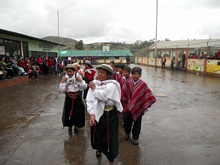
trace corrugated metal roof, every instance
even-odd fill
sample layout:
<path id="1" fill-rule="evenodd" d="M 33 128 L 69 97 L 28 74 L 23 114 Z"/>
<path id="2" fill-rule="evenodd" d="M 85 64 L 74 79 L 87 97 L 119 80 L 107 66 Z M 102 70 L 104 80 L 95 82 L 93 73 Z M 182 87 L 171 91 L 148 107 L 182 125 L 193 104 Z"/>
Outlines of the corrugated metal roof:
<path id="1" fill-rule="evenodd" d="M 198 48 L 211 46 L 212 47 L 220 47 L 220 39 L 200 39 L 198 40 L 184 40 L 168 41 L 158 41 L 157 45 L 157 49 L 161 49 L 176 48 Z M 154 44 L 150 46 L 149 49 L 155 49 L 155 44 Z"/>
<path id="2" fill-rule="evenodd" d="M 18 37 L 23 38 L 34 40 L 38 41 L 52 44 L 56 45 L 65 46 L 65 45 L 60 44 L 53 42 L 52 42 L 38 38 L 30 36 L 15 32 L 2 29 L 0 29 L 0 34 L 3 33 L 1 34 L 5 34 Z"/>
<path id="3" fill-rule="evenodd" d="M 104 52 L 101 50 L 62 50 L 60 51 L 59 52 L 59 56 L 62 57 L 78 57 L 95 56 L 115 56 L 119 57 L 128 56 L 133 56 L 133 54 L 129 51 L 131 50 L 111 50 L 108 52 Z"/>

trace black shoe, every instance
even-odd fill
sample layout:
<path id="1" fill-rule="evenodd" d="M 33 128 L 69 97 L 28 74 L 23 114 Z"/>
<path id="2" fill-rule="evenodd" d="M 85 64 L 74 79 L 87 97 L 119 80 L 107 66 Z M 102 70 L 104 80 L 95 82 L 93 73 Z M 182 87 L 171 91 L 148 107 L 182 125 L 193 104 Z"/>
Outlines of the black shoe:
<path id="1" fill-rule="evenodd" d="M 96 157 L 100 157 L 101 155 L 101 151 L 98 151 L 97 149 L 96 153 Z"/>
<path id="2" fill-rule="evenodd" d="M 69 127 L 68 130 L 69 135 L 72 135 L 72 127 Z"/>
<path id="3" fill-rule="evenodd" d="M 75 133 L 79 132 L 79 130 L 75 125 L 74 132 Z"/>

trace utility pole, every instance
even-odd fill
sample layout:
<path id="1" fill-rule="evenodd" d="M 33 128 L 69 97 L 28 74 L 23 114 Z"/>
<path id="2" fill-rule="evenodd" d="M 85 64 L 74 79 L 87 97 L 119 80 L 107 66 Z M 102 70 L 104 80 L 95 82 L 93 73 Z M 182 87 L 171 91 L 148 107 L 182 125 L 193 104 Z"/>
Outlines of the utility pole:
<path id="1" fill-rule="evenodd" d="M 157 68 L 157 28 L 158 24 L 157 26 L 158 20 L 158 0 L 156 0 L 156 27 L 155 40 L 155 68 Z"/>
<path id="2" fill-rule="evenodd" d="M 59 9 L 57 12 L 57 17 L 58 29 L 58 39 L 59 37 Z"/>
<path id="3" fill-rule="evenodd" d="M 57 19 L 58 33 L 58 45 L 59 43 L 60 44 L 59 31 L 59 10 L 57 10 Z M 58 46 L 58 58 L 59 56 L 59 45 Z"/>

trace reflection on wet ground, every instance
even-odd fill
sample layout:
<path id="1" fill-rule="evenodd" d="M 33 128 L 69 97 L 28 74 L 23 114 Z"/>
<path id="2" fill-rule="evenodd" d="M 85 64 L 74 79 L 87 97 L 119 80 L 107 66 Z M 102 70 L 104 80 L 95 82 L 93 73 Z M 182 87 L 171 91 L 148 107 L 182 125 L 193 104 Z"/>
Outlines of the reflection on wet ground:
<path id="1" fill-rule="evenodd" d="M 141 66 L 143 70 L 142 75 L 142 79 L 147 82 L 157 99 L 157 103 L 143 116 L 142 128 L 139 146 L 135 146 L 129 141 L 124 141 L 123 136 L 122 118 L 120 115 L 119 135 L 120 149 L 115 164 L 124 165 L 131 165 L 135 164 L 148 165 L 208 165 L 216 165 L 220 163 L 219 157 L 220 149 L 220 91 L 219 87 L 220 79 L 212 77 L 204 77 L 199 75 L 177 71 L 155 69 L 151 67 Z M 62 127 L 61 119 L 64 97 L 64 95 L 58 91 L 58 87 L 61 77 L 53 75 L 44 76 L 40 79 L 0 89 L 0 164 L 30 164 L 34 165 L 43 164 L 74 164 L 96 165 L 109 164 L 104 154 L 99 160 L 95 156 L 95 151 L 91 148 L 90 141 L 90 129 L 88 124 L 77 133 L 70 137 L 67 135 L 67 128 Z M 131 67 L 136 66 L 132 63 Z M 88 115 L 86 121 L 88 123 Z"/>

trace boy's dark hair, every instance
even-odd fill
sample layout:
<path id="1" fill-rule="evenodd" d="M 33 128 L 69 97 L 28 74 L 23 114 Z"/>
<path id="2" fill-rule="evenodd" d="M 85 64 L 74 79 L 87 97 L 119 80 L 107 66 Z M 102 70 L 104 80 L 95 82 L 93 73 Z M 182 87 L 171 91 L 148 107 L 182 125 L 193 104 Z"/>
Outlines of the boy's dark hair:
<path id="1" fill-rule="evenodd" d="M 122 70 L 125 66 L 126 65 L 121 63 L 117 63 L 113 66 L 116 68 L 121 68 Z"/>
<path id="2" fill-rule="evenodd" d="M 109 63 L 115 65 L 115 63 L 116 62 L 112 61 Z"/>
<path id="3" fill-rule="evenodd" d="M 132 75 L 136 72 L 140 75 L 142 74 L 142 69 L 139 67 L 133 67 L 131 71 Z"/>
<path id="4" fill-rule="evenodd" d="M 126 66 L 122 69 L 128 72 L 129 73 L 131 73 L 131 68 L 128 66 Z"/>

